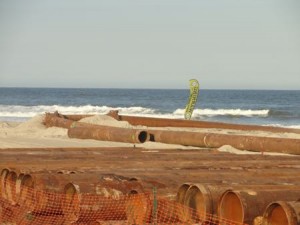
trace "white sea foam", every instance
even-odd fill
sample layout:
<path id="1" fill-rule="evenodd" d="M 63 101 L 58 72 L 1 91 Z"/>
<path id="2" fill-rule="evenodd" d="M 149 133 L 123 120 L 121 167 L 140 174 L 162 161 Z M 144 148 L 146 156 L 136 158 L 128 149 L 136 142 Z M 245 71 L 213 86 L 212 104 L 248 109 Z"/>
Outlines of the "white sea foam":
<path id="1" fill-rule="evenodd" d="M 22 117 L 24 118 L 28 117 L 32 117 L 38 114 L 42 114 L 46 112 L 52 112 L 57 111 L 63 114 L 104 114 L 112 110 L 119 110 L 120 114 L 154 114 L 156 110 L 142 107 L 120 107 L 96 106 L 89 105 L 81 106 L 64 106 L 56 105 L 48 106 L 44 105 L 32 106 L 27 106 L 9 105 L 11 106 L 0 105 L 0 117 L 16 117 L 14 118 Z"/>
<path id="2" fill-rule="evenodd" d="M 242 109 L 195 109 L 193 113 L 193 117 L 206 116 L 243 116 L 250 117 L 254 116 L 263 117 L 267 117 L 269 112 L 269 110 L 265 109 L 260 110 Z M 174 114 L 179 115 L 183 115 L 185 110 L 186 109 L 178 109 L 174 111 Z"/>
<path id="3" fill-rule="evenodd" d="M 289 128 L 296 129 L 300 129 L 300 124 L 296 125 L 289 125 L 275 124 L 267 124 L 264 126 L 269 126 L 280 127 Z"/>
<path id="4" fill-rule="evenodd" d="M 89 105 L 79 106 L 66 106 L 56 105 L 46 106 L 48 105 L 28 106 L 10 105 L 8 106 L 4 105 L 0 105 L 0 117 L 32 117 L 38 114 L 41 114 L 45 112 L 52 112 L 57 111 L 64 114 L 104 114 L 112 110 L 119 110 L 120 114 L 132 115 L 153 116 L 157 117 L 178 118 L 183 118 L 184 113 L 185 109 L 178 109 L 171 113 L 158 113 L 155 109 L 140 107 L 120 107 L 98 106 Z M 195 109 L 193 113 L 193 117 L 206 116 L 240 116 L 253 117 L 251 116 L 268 117 L 269 110 L 265 109 L 261 110 L 255 110 L 247 109 L 249 110 L 239 109 Z"/>

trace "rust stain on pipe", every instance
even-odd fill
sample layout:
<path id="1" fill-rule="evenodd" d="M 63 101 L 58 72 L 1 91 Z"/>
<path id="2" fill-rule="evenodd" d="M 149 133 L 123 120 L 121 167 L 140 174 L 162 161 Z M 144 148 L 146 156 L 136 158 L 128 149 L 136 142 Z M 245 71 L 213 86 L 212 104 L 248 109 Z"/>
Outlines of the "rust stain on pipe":
<path id="1" fill-rule="evenodd" d="M 300 224 L 300 201 L 284 202 L 286 201 L 278 201 L 270 204 L 268 206 L 265 211 L 263 215 L 263 224 L 270 225 L 296 225 Z"/>

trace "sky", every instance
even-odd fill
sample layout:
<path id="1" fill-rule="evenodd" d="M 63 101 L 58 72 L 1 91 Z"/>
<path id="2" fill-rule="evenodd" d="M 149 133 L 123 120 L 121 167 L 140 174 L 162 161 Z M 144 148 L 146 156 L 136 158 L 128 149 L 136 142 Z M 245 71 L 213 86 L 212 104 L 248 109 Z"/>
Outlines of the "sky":
<path id="1" fill-rule="evenodd" d="M 0 87 L 32 87 L 121 88 L 188 88 L 188 79 L 197 78 L 202 89 L 293 89 L 300 90 L 300 0 L 294 0 L 96 0 L 0 0 Z"/>

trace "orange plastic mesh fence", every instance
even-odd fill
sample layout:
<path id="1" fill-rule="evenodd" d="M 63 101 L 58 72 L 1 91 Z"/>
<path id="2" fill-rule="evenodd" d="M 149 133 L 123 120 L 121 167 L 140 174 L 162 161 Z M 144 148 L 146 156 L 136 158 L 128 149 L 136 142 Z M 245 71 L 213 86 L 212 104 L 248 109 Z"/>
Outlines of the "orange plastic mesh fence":
<path id="1" fill-rule="evenodd" d="M 111 194 L 107 197 L 102 195 L 72 192 L 58 193 L 47 191 L 36 190 L 27 186 L 20 187 L 14 182 L 6 182 L 4 186 L 2 181 L 0 192 L 0 225 L 11 225 L 15 224 L 19 225 L 54 225 L 58 224 L 63 225 L 75 225 L 88 224 L 88 225 L 101 224 L 200 224 L 241 225 L 241 223 L 225 220 L 209 214 L 203 214 L 175 202 L 162 198 L 157 199 L 153 195 L 148 193 L 127 195 Z"/>

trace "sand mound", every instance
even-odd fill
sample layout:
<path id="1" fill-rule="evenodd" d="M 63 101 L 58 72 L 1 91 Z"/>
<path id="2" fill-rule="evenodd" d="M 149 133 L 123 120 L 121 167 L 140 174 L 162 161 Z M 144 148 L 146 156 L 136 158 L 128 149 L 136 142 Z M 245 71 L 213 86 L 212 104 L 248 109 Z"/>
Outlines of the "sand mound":
<path id="1" fill-rule="evenodd" d="M 34 117 L 27 121 L 23 123 L 22 123 L 16 127 L 16 130 L 20 130 L 20 131 L 24 130 L 39 129 L 45 129 L 47 128 L 43 125 L 43 121 L 45 116 L 43 115 L 38 115 Z"/>
<path id="2" fill-rule="evenodd" d="M 4 129 L 1 129 L 0 136 L 4 137 L 13 136 L 19 136 L 35 138 L 41 138 L 45 137 L 50 138 L 64 138 L 68 137 L 67 134 L 67 129 L 54 127 L 46 128 L 43 123 L 44 117 L 44 115 L 37 115 L 29 120 L 20 124 L 17 126 L 12 126 L 11 127 L 9 123 L 1 123 L 1 127 Z"/>
<path id="3" fill-rule="evenodd" d="M 243 155 L 248 154 L 262 154 L 259 152 L 253 152 L 244 150 L 240 150 L 233 147 L 229 145 L 223 145 L 222 147 L 218 148 L 218 151 L 222 152 L 226 152 L 230 153 Z"/>
<path id="4" fill-rule="evenodd" d="M 218 151 L 222 152 L 226 152 L 236 154 L 243 155 L 252 154 L 250 155 L 257 154 L 255 155 L 260 154 L 268 155 L 285 156 L 294 156 L 290 154 L 281 153 L 269 152 L 256 152 L 244 150 L 237 149 L 229 145 L 224 145 L 216 150 L 218 150 Z"/>
<path id="5" fill-rule="evenodd" d="M 109 116 L 105 115 L 94 115 L 96 116 L 87 117 L 80 120 L 80 122 L 82 122 L 99 125 L 108 126 L 124 128 L 133 128 L 135 127 L 131 125 L 126 121 L 119 121 Z"/>

